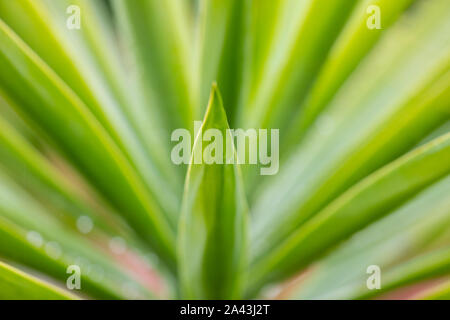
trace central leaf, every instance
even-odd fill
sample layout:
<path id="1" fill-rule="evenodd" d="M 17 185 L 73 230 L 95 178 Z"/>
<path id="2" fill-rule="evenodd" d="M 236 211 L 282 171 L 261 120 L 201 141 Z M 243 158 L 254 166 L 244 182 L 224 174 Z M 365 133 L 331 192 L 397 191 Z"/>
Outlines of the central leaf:
<path id="1" fill-rule="evenodd" d="M 179 231 L 178 252 L 180 277 L 183 297 L 190 299 L 219 299 L 240 298 L 243 289 L 246 248 L 246 221 L 248 212 L 240 170 L 236 161 L 226 161 L 226 153 L 222 154 L 223 159 L 222 164 L 205 160 L 200 164 L 196 164 L 194 158 L 196 154 L 205 155 L 209 154 L 210 144 L 214 144 L 214 139 L 209 143 L 202 142 L 201 133 L 196 139 L 193 149 L 193 153 L 186 180 Z M 204 132 L 210 129 L 215 129 L 221 132 L 224 141 L 232 141 L 227 120 L 220 95 L 216 85 L 213 85 L 204 121 L 200 132 Z M 232 145 L 234 160 L 237 153 Z"/>

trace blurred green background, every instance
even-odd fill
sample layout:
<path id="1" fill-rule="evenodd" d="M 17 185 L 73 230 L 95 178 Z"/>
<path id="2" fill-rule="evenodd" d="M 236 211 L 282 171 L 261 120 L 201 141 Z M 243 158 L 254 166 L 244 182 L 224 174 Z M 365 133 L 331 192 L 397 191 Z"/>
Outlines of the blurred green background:
<path id="1" fill-rule="evenodd" d="M 0 299 L 184 299 L 277 298 L 284 299 L 449 299 L 450 279 L 450 1 L 443 0 L 0 0 Z M 273 176 L 261 176 L 256 165 L 175 166 L 170 159 L 172 131 L 180 127 L 193 131 L 193 121 L 204 119 L 204 127 L 280 129 L 280 172 Z M 72 264 L 81 267 L 81 289 L 69 290 L 67 282 L 72 273 L 67 271 Z M 370 289 L 368 268 L 375 265 L 381 269 L 381 289 Z M 219 89 L 210 93 L 213 81 Z M 210 95 L 210 113 L 205 117 Z"/>

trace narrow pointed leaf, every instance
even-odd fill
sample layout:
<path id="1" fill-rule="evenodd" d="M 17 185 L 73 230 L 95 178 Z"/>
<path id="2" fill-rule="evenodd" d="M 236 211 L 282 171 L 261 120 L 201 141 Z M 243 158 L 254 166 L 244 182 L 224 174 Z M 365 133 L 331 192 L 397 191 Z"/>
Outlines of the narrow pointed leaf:
<path id="1" fill-rule="evenodd" d="M 244 282 L 243 275 L 246 251 L 246 230 L 247 208 L 239 168 L 236 164 L 226 164 L 227 159 L 236 160 L 236 155 L 232 144 L 232 154 L 227 158 L 225 150 L 218 158 L 223 164 L 214 163 L 210 164 L 196 164 L 192 158 L 186 180 L 183 204 L 179 230 L 178 252 L 181 287 L 184 298 L 193 299 L 225 299 L 241 297 Z M 213 86 L 209 103 L 200 133 L 197 137 L 194 145 L 193 158 L 197 154 L 204 155 L 204 161 L 212 160 L 205 151 L 211 145 L 202 141 L 202 134 L 213 128 L 223 137 L 223 147 L 231 137 L 222 101 L 217 88 Z M 220 152 L 220 143 L 215 152 Z M 214 140 L 211 144 L 218 141 Z"/>
<path id="2" fill-rule="evenodd" d="M 19 270 L 0 261 L 0 300 L 70 300 L 77 299 L 76 296 L 52 285 L 38 279 Z"/>
<path id="3" fill-rule="evenodd" d="M 109 222 L 95 212 L 85 203 L 75 191 L 73 186 L 65 180 L 61 172 L 55 169 L 46 158 L 42 155 L 5 121 L 0 118 L 0 148 L 1 164 L 7 168 L 9 174 L 18 177 L 19 181 L 35 190 L 43 197 L 51 198 L 47 202 L 52 202 L 75 218 L 82 216 L 87 216 L 93 221 L 94 225 L 107 232 L 121 233 L 117 219 L 113 217 L 109 217 Z"/>
<path id="4" fill-rule="evenodd" d="M 278 247 L 272 250 L 269 255 L 262 258 L 251 270 L 255 277 L 264 270 L 263 275 L 276 278 L 297 271 L 301 266 L 305 266 L 311 259 L 339 241 L 385 214 L 391 209 L 429 184 L 444 176 L 450 172 L 450 164 L 443 160 L 450 158 L 450 133 L 382 169 L 366 179 L 345 194 L 296 231 Z"/>
<path id="5" fill-rule="evenodd" d="M 243 74 L 242 75 L 244 48 L 244 36 L 242 32 L 246 23 L 248 12 L 248 0 L 232 0 L 228 1 L 214 0 L 201 0 L 200 14 L 201 18 L 199 29 L 199 40 L 200 52 L 198 56 L 200 89 L 200 105 L 206 105 L 210 90 L 211 83 L 215 81 L 220 84 L 224 105 L 229 122 L 233 123 L 235 113 L 240 92 Z"/>
<path id="6" fill-rule="evenodd" d="M 153 298 L 159 295 L 153 293 L 136 279 L 133 274 L 117 263 L 117 257 L 112 255 L 106 248 L 109 246 L 100 239 L 94 240 L 88 239 L 68 228 L 55 217 L 51 215 L 25 191 L 1 173 L 0 178 L 0 243 L 9 244 L 0 246 L 0 256 L 45 273 L 65 283 L 69 276 L 66 269 L 71 265 L 77 265 L 81 270 L 81 289 L 78 293 L 102 299 L 110 299 L 133 298 Z M 133 288 L 130 290 L 122 290 L 122 288 Z"/>
<path id="7" fill-rule="evenodd" d="M 179 204 L 176 193 L 181 192 L 180 183 L 167 161 L 162 160 L 159 150 L 163 150 L 158 134 L 143 137 L 141 124 L 136 123 L 135 114 L 139 114 L 146 123 L 145 130 L 157 132 L 155 124 L 151 117 L 142 116 L 142 106 L 132 99 L 122 64 L 117 53 L 119 48 L 113 42 L 113 37 L 106 23 L 100 2 L 83 0 L 69 1 L 34 1 L 26 0 L 13 2 L 0 0 L 0 17 L 58 76 L 80 99 L 105 129 L 132 165 L 136 167 L 146 185 L 156 196 L 160 204 L 172 220 L 173 227 L 176 223 Z M 80 9 L 81 29 L 69 30 L 67 24 L 68 15 L 66 11 L 71 6 L 76 6 Z M 19 22 L 28 21 L 27 26 Z M 100 38 L 95 41 L 94 36 Z M 12 96 L 16 101 L 18 97 Z"/>
<path id="8" fill-rule="evenodd" d="M 423 299 L 428 300 L 450 300 L 450 281 L 448 281 L 443 284 L 434 288 L 430 291 L 429 291 L 424 294 L 417 297 Z"/>
<path id="9" fill-rule="evenodd" d="M 319 1 L 293 1 L 293 8 L 288 0 L 286 8 L 292 10 L 288 14 L 299 14 L 294 21 L 296 26 L 289 45 L 281 56 L 275 51 L 269 60 L 254 98 L 250 99 L 247 110 L 244 115 L 243 123 L 255 128 L 282 128 L 290 119 L 290 115 L 293 110 L 301 101 L 310 87 L 336 38 L 344 25 L 347 17 L 352 11 L 357 1 L 353 0 L 343 2 L 331 0 L 325 6 Z"/>
<path id="10" fill-rule="evenodd" d="M 0 19 L 0 66 L 3 70 L 0 74 L 0 82 L 17 101 L 21 111 L 35 121 L 53 140 L 69 158 L 101 192 L 125 217 L 136 229 L 141 236 L 150 242 L 169 267 L 175 268 L 175 237 L 168 220 L 155 199 L 147 190 L 144 183 L 110 136 L 95 118 L 86 106 L 60 78 L 2 21 Z M 22 94 L 24 90 L 28 91 L 26 95 Z"/>
<path id="11" fill-rule="evenodd" d="M 361 285 L 360 294 L 356 297 L 359 299 L 366 299 L 381 295 L 381 294 L 400 287 L 421 281 L 441 276 L 445 276 L 449 274 L 450 266 L 450 246 L 439 250 L 437 250 L 424 254 L 402 264 L 385 273 L 383 277 L 383 283 L 380 290 L 368 290 Z"/>
<path id="12" fill-rule="evenodd" d="M 327 112 L 285 162 L 281 161 L 279 174 L 269 178 L 257 188 L 255 201 L 252 210 L 255 214 L 252 232 L 256 252 L 264 253 L 323 208 L 339 195 L 366 176 L 408 151 L 435 129 L 447 121 L 449 117 L 450 75 L 450 63 L 448 56 L 450 49 L 449 33 L 434 33 L 436 27 L 450 30 L 448 11 L 441 9 L 449 5 L 447 1 L 437 3 L 441 5 L 431 6 L 414 18 L 418 30 L 415 37 L 403 40 L 411 46 L 411 50 L 405 52 L 395 33 L 383 41 L 378 49 L 371 53 L 370 59 L 358 70 Z M 411 32 L 404 23 L 395 31 L 400 33 Z M 389 60 L 390 68 L 373 68 L 374 63 L 387 64 Z M 414 68 L 420 60 L 422 68 Z M 422 15 L 428 19 L 421 20 Z M 272 215 L 275 210 L 278 214 Z"/>
<path id="13" fill-rule="evenodd" d="M 450 183 L 450 175 L 447 176 L 429 186 L 403 203 L 393 209 L 381 203 L 380 210 L 386 212 L 385 216 L 378 221 L 375 221 L 343 242 L 328 245 L 329 250 L 322 246 L 322 253 L 327 255 L 312 266 L 307 280 L 297 287 L 290 290 L 286 297 L 297 299 L 351 299 L 357 297 L 362 284 L 364 284 L 369 276 L 366 271 L 369 266 L 375 265 L 380 267 L 382 277 L 393 268 L 423 253 L 448 246 L 448 241 L 445 236 L 450 225 L 450 202 L 447 196 Z M 329 233 L 335 233 L 334 229 L 327 228 Z M 362 212 L 366 216 L 368 211 L 362 208 Z M 350 217 L 344 220 L 351 223 Z M 304 241 L 309 241 L 307 236 Z M 352 209 L 346 209 L 350 213 Z"/>
<path id="14" fill-rule="evenodd" d="M 150 92 L 146 92 L 148 101 L 154 101 L 154 105 L 159 106 L 157 112 L 167 131 L 179 128 L 192 128 L 193 124 L 195 105 L 195 97 L 193 87 L 193 65 L 190 59 L 193 53 L 191 45 L 192 41 L 188 33 L 189 28 L 186 5 L 186 1 L 167 0 L 169 1 L 149 0 L 128 1 L 124 0 L 113 0 L 114 10 L 124 37 L 124 43 L 132 56 L 133 62 L 136 66 L 140 83 L 146 85 L 142 89 Z"/>
<path id="15" fill-rule="evenodd" d="M 327 105 L 340 86 L 373 47 L 381 37 L 389 28 L 409 5 L 416 0 L 402 0 L 398 1 L 382 0 L 370 0 L 360 2 L 333 47 L 328 58 L 324 64 L 316 82 L 311 90 L 303 108 L 297 111 L 298 116 L 293 121 L 292 128 L 294 132 L 290 133 L 293 137 L 287 137 L 287 139 L 293 138 L 297 143 L 306 129 L 315 120 L 317 116 Z M 366 11 L 376 5 L 380 11 L 380 17 L 382 25 L 380 29 L 369 29 L 367 25 L 370 16 Z"/>

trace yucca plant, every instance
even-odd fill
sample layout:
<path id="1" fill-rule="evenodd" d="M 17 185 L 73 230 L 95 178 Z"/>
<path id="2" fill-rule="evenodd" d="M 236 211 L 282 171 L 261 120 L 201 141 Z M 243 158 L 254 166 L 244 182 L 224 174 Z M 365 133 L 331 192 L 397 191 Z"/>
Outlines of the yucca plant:
<path id="1" fill-rule="evenodd" d="M 0 299 L 209 299 L 278 298 L 285 299 L 450 298 L 450 1 L 444 0 L 4 0 L 0 3 Z M 173 131 L 183 128 L 198 136 L 191 149 L 201 155 L 209 146 L 195 128 L 195 121 L 201 121 L 202 130 L 215 129 L 227 136 L 230 128 L 279 130 L 279 173 L 260 175 L 263 164 L 211 163 L 176 164 L 171 160 L 174 150 Z M 231 144 L 232 160 L 240 158 L 242 154 Z"/>

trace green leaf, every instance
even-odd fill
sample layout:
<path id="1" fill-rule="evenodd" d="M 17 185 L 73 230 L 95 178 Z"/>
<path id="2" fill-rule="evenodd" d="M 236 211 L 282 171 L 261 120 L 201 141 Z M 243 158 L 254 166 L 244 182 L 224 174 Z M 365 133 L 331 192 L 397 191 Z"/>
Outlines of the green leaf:
<path id="1" fill-rule="evenodd" d="M 176 193 L 181 193 L 181 182 L 175 174 L 173 169 L 159 151 L 164 150 L 159 134 L 150 135 L 143 134 L 142 121 L 146 120 L 145 130 L 158 133 L 155 122 L 142 111 L 143 107 L 130 96 L 133 90 L 128 87 L 124 69 L 117 53 L 118 49 L 104 17 L 104 10 L 98 1 L 77 0 L 73 1 L 8 1 L 0 0 L 0 17 L 58 76 L 77 96 L 93 114 L 137 171 L 150 191 L 156 195 L 157 200 L 171 220 L 172 226 L 176 225 L 179 203 Z M 69 30 L 66 26 L 68 15 L 65 10 L 71 5 L 79 6 L 82 25 L 79 30 Z M 139 123 L 135 117 L 142 117 Z M 27 20 L 27 24 L 20 23 Z"/>
<path id="2" fill-rule="evenodd" d="M 312 124 L 319 114 L 328 104 L 341 85 L 367 55 L 380 38 L 398 18 L 401 14 L 414 0 L 401 0 L 397 1 L 383 0 L 368 0 L 360 2 L 344 28 L 329 54 L 329 58 L 325 62 L 322 67 L 319 75 L 304 104 L 297 113 L 298 114 L 293 121 L 291 136 L 286 139 L 291 138 L 298 142 L 308 127 Z M 366 9 L 374 5 L 380 8 L 382 27 L 381 29 L 369 29 L 367 26 L 368 15 Z"/>
<path id="3" fill-rule="evenodd" d="M 193 153 L 186 180 L 182 212 L 179 228 L 178 251 L 180 279 L 183 297 L 189 299 L 228 299 L 241 297 L 244 283 L 243 275 L 246 253 L 246 229 L 247 207 L 239 168 L 236 164 L 236 154 L 234 150 L 234 143 L 230 144 L 234 153 L 227 158 L 226 151 L 218 155 L 223 164 L 195 164 L 194 159 L 195 155 L 203 155 L 203 161 L 209 161 L 206 151 L 212 144 L 202 143 L 203 133 L 210 129 L 217 129 L 222 136 L 224 146 L 227 141 L 231 142 L 231 135 L 220 95 L 216 86 L 213 85 L 209 103 L 203 123 L 194 145 Z M 233 163 L 227 164 L 226 160 L 234 159 Z M 215 153 L 220 152 L 216 148 Z"/>
<path id="4" fill-rule="evenodd" d="M 366 282 L 369 276 L 366 272 L 368 266 L 375 265 L 379 266 L 383 274 L 398 265 L 417 256 L 418 254 L 447 246 L 449 241 L 445 239 L 450 225 L 450 202 L 447 195 L 450 184 L 450 176 L 448 175 L 395 207 L 381 206 L 381 210 L 387 212 L 383 218 L 372 223 L 342 243 L 338 243 L 322 248 L 327 255 L 312 266 L 307 280 L 287 295 L 291 298 L 310 299 L 351 299 L 357 296 L 362 284 Z M 367 214 L 367 210 L 362 207 L 361 214 Z M 334 229 L 330 228 L 329 232 L 334 233 Z M 355 204 L 355 209 L 359 207 Z"/>
<path id="5" fill-rule="evenodd" d="M 6 95 L 2 90 L 0 86 L 0 112 L 4 120 L 9 123 L 12 127 L 23 135 L 26 139 L 31 141 L 36 139 L 36 137 L 29 125 L 14 111 L 13 103 Z"/>
<path id="6" fill-rule="evenodd" d="M 116 212 L 88 186 L 84 185 L 85 181 L 79 181 L 73 182 L 73 177 L 67 178 L 69 168 L 58 169 L 32 145 L 27 141 L 13 128 L 6 122 L 0 118 L 0 156 L 2 160 L 0 167 L 4 167 L 6 173 L 25 189 L 49 211 L 59 218 L 65 225 L 77 230 L 83 235 L 85 231 L 79 229 L 78 222 L 89 217 L 93 230 L 87 231 L 90 238 L 102 239 L 120 236 L 143 251 L 147 251 L 148 247 L 143 243 L 123 220 L 120 215 Z M 83 188 L 82 192 L 79 187 Z"/>
<path id="7" fill-rule="evenodd" d="M 269 254 L 256 259 L 251 269 L 252 282 L 261 283 L 265 280 L 271 280 L 283 278 L 295 272 L 304 267 L 320 254 L 340 241 L 385 215 L 391 210 L 430 184 L 446 175 L 450 172 L 450 164 L 443 160 L 450 157 L 450 133 L 405 156 L 383 168 L 362 181 L 341 196 L 299 228 L 278 246 L 271 250 Z"/>
<path id="8" fill-rule="evenodd" d="M 121 224 L 116 217 L 108 216 L 108 220 L 101 216 L 86 204 L 76 191 L 73 185 L 66 181 L 62 173 L 55 169 L 48 160 L 43 156 L 15 130 L 7 122 L 0 118 L 0 155 L 2 159 L 2 165 L 8 170 L 8 174 L 14 177 L 24 185 L 42 197 L 47 198 L 47 202 L 55 204 L 57 208 L 66 212 L 72 217 L 72 221 L 81 216 L 88 216 L 93 222 L 95 226 L 110 234 L 119 234 L 124 235 L 124 228 L 120 228 Z"/>
<path id="9" fill-rule="evenodd" d="M 134 1 L 120 0 L 114 0 L 113 4 L 118 21 L 122 31 L 124 43 L 129 51 L 136 66 L 143 92 L 150 91 L 145 98 L 155 102 L 150 105 L 159 107 L 154 112 L 159 115 L 159 119 L 166 125 L 162 126 L 169 132 L 177 128 L 192 129 L 195 112 L 195 94 L 193 78 L 194 77 L 192 60 L 193 50 L 191 46 L 192 40 L 188 33 L 189 29 L 187 5 L 185 1 L 170 0 L 166 1 L 152 0 L 138 0 Z"/>
<path id="10" fill-rule="evenodd" d="M 117 263 L 117 259 L 104 249 L 107 245 L 98 240 L 94 242 L 76 233 L 62 224 L 56 217 L 51 215 L 16 184 L 2 174 L 0 178 L 0 243 L 9 244 L 0 246 L 0 255 L 4 257 L 43 272 L 65 283 L 70 275 L 66 272 L 69 265 L 78 265 L 81 270 L 81 281 L 82 287 L 80 293 L 102 299 L 112 299 L 135 298 L 129 290 L 125 291 L 123 288 L 133 288 L 132 290 L 139 298 L 154 298 L 158 294 L 153 294 L 141 284 L 127 271 Z"/>
<path id="11" fill-rule="evenodd" d="M 86 106 L 74 93 L 33 51 L 22 42 L 4 22 L 0 20 L 0 66 L 2 70 L 0 77 L 0 82 L 17 101 L 21 111 L 29 116 L 48 134 L 67 156 L 114 206 L 118 209 L 141 236 L 149 242 L 172 270 L 175 268 L 175 236 L 167 217 L 132 166 L 105 130 L 90 112 Z M 23 95 L 24 89 L 28 94 Z"/>
<path id="12" fill-rule="evenodd" d="M 426 300 L 450 300 L 450 281 L 448 281 L 436 287 L 422 295 L 418 297 Z"/>
<path id="13" fill-rule="evenodd" d="M 444 283 L 427 292 L 408 290 L 420 297 L 448 297 L 450 226 L 450 58 L 450 2 L 446 0 L 6 0 L 0 0 L 0 260 L 64 288 L 69 264 L 80 265 L 82 274 L 80 297 L 104 299 L 175 297 L 194 299 L 229 299 L 266 297 L 266 288 L 281 287 L 281 298 L 321 299 L 392 298 L 403 290 Z M 237 165 L 233 143 L 225 143 L 234 161 L 222 165 L 213 160 L 230 160 L 218 152 L 219 137 L 231 138 L 229 123 L 233 129 L 280 129 L 279 172 L 271 176 L 259 175 L 260 165 Z M 183 146 L 196 150 L 189 166 L 171 161 L 171 133 L 184 127 Z M 4 276 L 0 262 L 0 297 L 29 294 L 40 299 L 36 290 L 8 280 L 17 276 Z M 366 285 L 368 265 L 380 266 L 382 290 L 369 291 Z M 371 5 L 380 8 L 381 29 L 368 29 Z M 86 235 L 76 223 L 80 215 L 91 217 L 95 227 Z M 80 9 L 81 28 L 72 29 L 68 26 L 77 13 L 68 8 Z M 126 243 L 126 252 L 114 245 L 115 236 Z M 210 140 L 197 131 L 215 129 Z M 277 283 L 299 273 L 287 286 Z M 201 155 L 205 163 L 197 163 L 195 155 Z M 219 82 L 222 94 L 218 90 L 211 82 Z M 204 121 L 195 123 L 205 112 Z"/>
<path id="14" fill-rule="evenodd" d="M 447 247 L 421 255 L 390 270 L 383 275 L 381 289 L 368 291 L 366 288 L 361 289 L 358 299 L 366 299 L 374 297 L 391 290 L 410 284 L 440 276 L 448 275 L 448 270 L 450 270 L 450 248 Z"/>
<path id="15" fill-rule="evenodd" d="M 254 128 L 283 128 L 290 119 L 291 113 L 300 102 L 310 87 L 338 34 L 345 23 L 346 19 L 353 9 L 358 0 L 342 1 L 329 0 L 326 6 L 317 1 L 287 1 L 285 6 L 286 14 L 285 19 L 293 24 L 290 28 L 294 30 L 288 33 L 288 44 L 281 47 L 281 52 L 274 50 L 265 66 L 265 70 L 258 83 L 258 90 L 252 98 L 247 102 L 248 106 L 243 114 L 242 123 Z M 280 40 L 287 36 L 280 31 Z"/>
<path id="16" fill-rule="evenodd" d="M 42 281 L 19 270 L 0 261 L 0 287 L 2 288 L 0 291 L 0 299 L 5 300 L 70 300 L 77 299 L 77 297 L 50 284 Z"/>
<path id="17" fill-rule="evenodd" d="M 228 1 L 216 0 L 201 0 L 200 15 L 201 19 L 199 27 L 198 44 L 200 53 L 198 55 L 199 63 L 198 72 L 200 92 L 200 106 L 206 105 L 210 93 L 211 83 L 216 82 L 220 84 L 224 105 L 229 122 L 233 123 L 239 97 L 243 74 L 242 75 L 244 48 L 244 35 L 243 31 L 246 21 L 246 17 L 249 11 L 248 6 L 249 1 L 245 0 L 232 0 Z"/>
<path id="18" fill-rule="evenodd" d="M 240 90 L 239 104 L 236 111 L 237 113 L 235 124 L 242 127 L 243 114 L 247 108 L 248 99 L 252 96 L 257 88 L 258 79 L 261 77 L 265 69 L 265 64 L 275 43 L 279 46 L 281 44 L 276 42 L 281 23 L 281 22 L 294 20 L 292 19 L 281 19 L 283 11 L 282 9 L 286 6 L 286 0 L 274 1 L 268 1 L 250 0 L 247 9 L 248 13 L 245 22 L 245 29 L 239 31 L 243 33 L 244 43 L 242 70 L 242 84 Z"/>
<path id="19" fill-rule="evenodd" d="M 281 161 L 279 173 L 258 185 L 252 210 L 254 214 L 252 233 L 255 257 L 265 254 L 338 196 L 363 178 L 411 149 L 426 136 L 449 119 L 450 83 L 450 62 L 447 57 L 450 50 L 449 33 L 435 33 L 436 28 L 450 29 L 449 11 L 441 9 L 448 6 L 448 2 L 439 1 L 414 17 L 416 31 L 414 37 L 403 39 L 410 50 L 404 51 L 404 44 L 398 40 L 398 35 L 411 34 L 410 25 L 406 23 L 391 31 L 392 37 L 385 38 L 360 68 L 355 72 L 326 113 L 322 114 L 317 125 L 310 130 L 303 141 L 286 161 Z M 421 68 L 414 67 L 420 62 Z M 381 67 L 388 64 L 389 68 Z"/>

